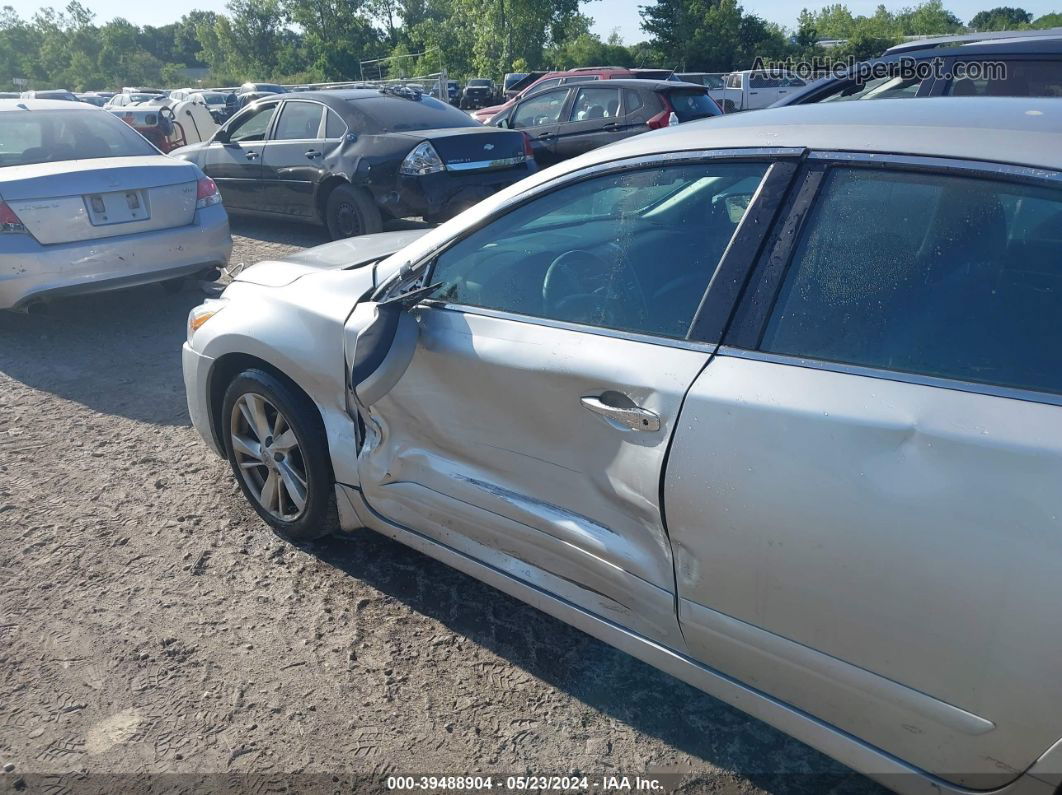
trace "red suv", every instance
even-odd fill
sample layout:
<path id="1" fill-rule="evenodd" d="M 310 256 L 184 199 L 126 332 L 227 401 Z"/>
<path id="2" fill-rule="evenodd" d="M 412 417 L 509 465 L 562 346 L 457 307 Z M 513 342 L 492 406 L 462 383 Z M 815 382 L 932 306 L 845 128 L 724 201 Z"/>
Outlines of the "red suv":
<path id="1" fill-rule="evenodd" d="M 473 118 L 485 124 L 500 112 L 507 110 L 524 97 L 541 90 L 569 83 L 622 78 L 640 78 L 658 80 L 675 79 L 671 70 L 659 69 L 630 69 L 622 67 L 609 66 L 605 67 L 585 67 L 547 73 L 517 95 L 503 104 L 479 109 L 472 114 Z"/>

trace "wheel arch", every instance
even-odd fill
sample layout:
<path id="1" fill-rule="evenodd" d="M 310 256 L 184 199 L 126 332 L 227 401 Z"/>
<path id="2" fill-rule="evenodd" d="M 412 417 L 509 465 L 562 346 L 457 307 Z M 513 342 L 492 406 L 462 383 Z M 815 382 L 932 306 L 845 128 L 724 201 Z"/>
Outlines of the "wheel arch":
<path id="1" fill-rule="evenodd" d="M 326 220 L 326 214 L 328 198 L 333 190 L 340 185 L 353 185 L 346 176 L 339 174 L 331 174 L 319 183 L 316 194 L 315 201 L 315 206 L 318 217 L 323 224 Z"/>
<path id="2" fill-rule="evenodd" d="M 303 396 L 315 408 L 317 419 L 321 422 L 322 428 L 327 428 L 323 414 L 316 401 L 293 379 L 272 363 L 253 355 L 242 352 L 231 352 L 223 355 L 216 360 L 210 370 L 207 381 L 208 406 L 210 427 L 220 448 L 225 450 L 224 435 L 224 419 L 221 409 L 225 393 L 228 387 L 239 374 L 249 369 L 259 369 L 275 377 Z M 329 451 L 329 465 L 331 469 L 331 451 Z"/>

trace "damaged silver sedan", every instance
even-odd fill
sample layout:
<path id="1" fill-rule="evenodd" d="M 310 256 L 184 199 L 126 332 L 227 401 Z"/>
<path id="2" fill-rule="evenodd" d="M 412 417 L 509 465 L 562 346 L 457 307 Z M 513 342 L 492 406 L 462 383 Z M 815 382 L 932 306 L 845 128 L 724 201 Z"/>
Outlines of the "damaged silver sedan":
<path id="1" fill-rule="evenodd" d="M 223 296 L 192 311 L 183 361 L 191 416 L 201 435 L 228 462 L 249 502 L 278 533 L 298 541 L 342 529 L 372 528 L 492 584 L 758 717 L 897 790 L 1053 792 L 1062 780 L 1062 576 L 1062 346 L 1057 345 L 1062 293 L 1062 106 L 1037 99 L 924 100 L 784 108 L 684 125 L 592 152 L 512 186 L 428 234 L 405 232 L 344 241 L 246 270 Z"/>

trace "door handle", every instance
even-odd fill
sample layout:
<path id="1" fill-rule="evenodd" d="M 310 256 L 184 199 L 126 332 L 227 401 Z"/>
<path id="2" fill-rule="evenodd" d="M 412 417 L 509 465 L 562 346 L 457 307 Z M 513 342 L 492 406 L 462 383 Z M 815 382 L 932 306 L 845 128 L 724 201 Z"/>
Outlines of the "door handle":
<path id="1" fill-rule="evenodd" d="M 545 132 L 537 135 L 537 138 L 542 139 L 552 137 L 553 133 L 549 132 Z"/>
<path id="2" fill-rule="evenodd" d="M 259 153 L 255 151 L 249 151 L 245 153 L 245 157 L 250 160 L 256 159 L 259 157 Z"/>
<path id="3" fill-rule="evenodd" d="M 615 397 L 619 397 L 628 403 L 630 399 L 617 393 L 606 393 L 601 397 L 593 396 L 580 397 L 580 402 L 584 408 L 602 417 L 611 425 L 618 430 L 652 432 L 659 431 L 661 427 L 660 417 L 653 412 L 635 405 L 631 402 L 631 406 L 619 406 L 609 404 L 619 402 Z M 605 402 L 602 397 L 608 397 L 613 398 L 610 402 Z"/>
<path id="4" fill-rule="evenodd" d="M 322 153 L 319 151 L 311 149 L 304 153 L 306 157 L 312 159 L 317 158 L 322 156 Z"/>
<path id="5" fill-rule="evenodd" d="M 610 122 L 603 125 L 602 128 L 604 130 L 613 130 L 619 127 L 618 122 Z"/>

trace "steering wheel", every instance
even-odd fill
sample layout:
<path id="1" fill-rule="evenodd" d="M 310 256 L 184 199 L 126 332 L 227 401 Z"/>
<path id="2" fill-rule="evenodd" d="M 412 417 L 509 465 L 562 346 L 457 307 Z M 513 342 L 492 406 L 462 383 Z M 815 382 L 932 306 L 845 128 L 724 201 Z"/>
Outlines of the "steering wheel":
<path id="1" fill-rule="evenodd" d="M 593 323 L 628 328 L 638 328 L 643 326 L 648 316 L 648 306 L 635 271 L 621 256 L 611 263 L 586 250 L 577 249 L 566 252 L 554 259 L 547 270 L 543 281 L 542 294 L 544 310 L 552 317 L 573 322 Z"/>

